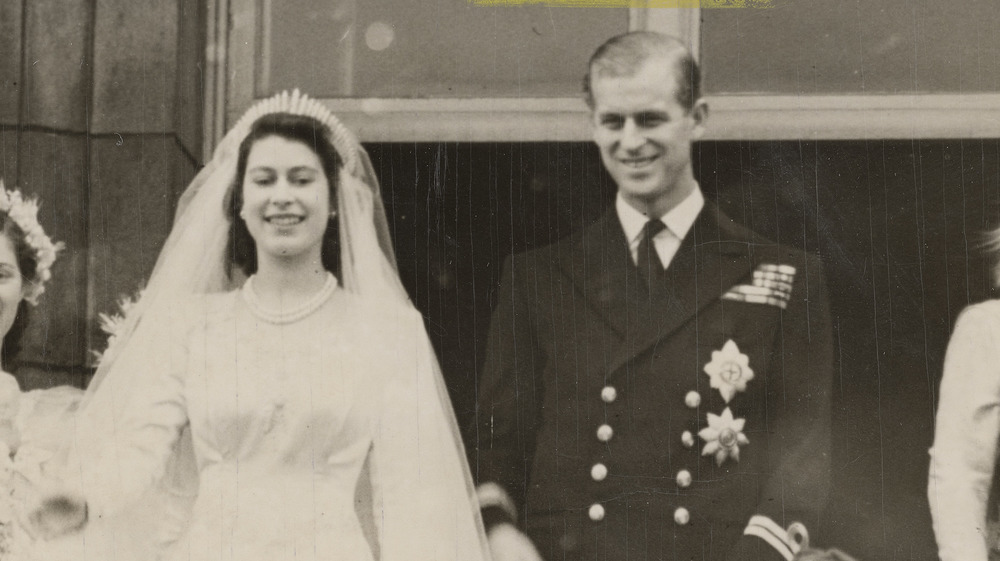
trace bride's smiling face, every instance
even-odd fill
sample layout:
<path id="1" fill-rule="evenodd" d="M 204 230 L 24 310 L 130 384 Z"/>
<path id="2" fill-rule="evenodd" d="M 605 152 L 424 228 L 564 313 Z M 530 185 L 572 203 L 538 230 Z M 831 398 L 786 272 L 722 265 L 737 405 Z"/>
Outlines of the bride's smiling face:
<path id="1" fill-rule="evenodd" d="M 243 205 L 240 214 L 256 244 L 259 261 L 269 257 L 280 259 L 307 258 L 320 264 L 323 238 L 331 211 L 329 181 L 317 154 L 304 143 L 279 136 L 267 136 L 255 142 L 249 152 L 242 187 Z"/>

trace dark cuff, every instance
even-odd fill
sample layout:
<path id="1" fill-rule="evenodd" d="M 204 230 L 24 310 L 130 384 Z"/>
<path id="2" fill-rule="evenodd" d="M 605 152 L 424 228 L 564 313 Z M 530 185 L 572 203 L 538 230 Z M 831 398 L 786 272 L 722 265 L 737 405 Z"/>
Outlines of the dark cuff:
<path id="1" fill-rule="evenodd" d="M 805 526 L 798 522 L 794 522 L 786 529 L 781 527 L 770 518 L 763 515 L 755 515 L 750 518 L 749 522 L 742 535 L 727 557 L 727 561 L 747 560 L 776 561 L 792 561 L 803 547 L 808 547 L 808 532 Z"/>

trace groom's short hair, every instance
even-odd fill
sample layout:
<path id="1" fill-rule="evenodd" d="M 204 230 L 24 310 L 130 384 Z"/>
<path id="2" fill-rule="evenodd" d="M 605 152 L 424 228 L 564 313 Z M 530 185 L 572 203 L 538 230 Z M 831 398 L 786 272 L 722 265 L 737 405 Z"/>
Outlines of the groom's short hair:
<path id="1" fill-rule="evenodd" d="M 676 95 L 678 103 L 687 110 L 692 109 L 697 101 L 701 97 L 700 70 L 690 50 L 677 38 L 660 33 L 647 31 L 636 31 L 613 37 L 596 49 L 588 64 L 588 71 L 583 80 L 583 88 L 587 104 L 593 110 L 595 105 L 592 89 L 592 80 L 601 77 L 631 76 L 638 72 L 647 61 L 655 60 L 672 65 L 677 84 Z"/>

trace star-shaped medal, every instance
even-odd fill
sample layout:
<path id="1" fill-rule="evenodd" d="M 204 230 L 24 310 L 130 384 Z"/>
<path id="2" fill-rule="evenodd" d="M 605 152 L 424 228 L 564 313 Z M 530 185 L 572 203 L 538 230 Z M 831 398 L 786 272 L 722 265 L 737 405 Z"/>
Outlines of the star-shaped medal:
<path id="1" fill-rule="evenodd" d="M 712 352 L 712 360 L 704 366 L 704 372 L 710 376 L 710 384 L 712 388 L 718 389 L 726 403 L 729 403 L 737 391 L 741 392 L 746 390 L 747 382 L 753 379 L 754 375 L 753 371 L 749 366 L 749 357 L 741 352 L 735 342 L 730 339 L 725 344 L 721 350 Z"/>
<path id="2" fill-rule="evenodd" d="M 728 406 L 721 415 L 707 413 L 708 426 L 699 432 L 699 437 L 707 442 L 702 451 L 702 456 L 714 455 L 718 467 L 729 458 L 739 461 L 739 446 L 749 444 L 748 438 L 742 433 L 745 423 L 745 418 L 735 419 Z"/>

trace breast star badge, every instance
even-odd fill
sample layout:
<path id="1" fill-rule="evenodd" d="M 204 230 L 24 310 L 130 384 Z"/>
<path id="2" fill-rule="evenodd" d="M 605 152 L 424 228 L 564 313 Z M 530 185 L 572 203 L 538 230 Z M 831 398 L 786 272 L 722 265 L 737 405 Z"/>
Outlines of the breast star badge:
<path id="1" fill-rule="evenodd" d="M 712 352 L 712 360 L 704 366 L 704 372 L 710 376 L 710 384 L 712 388 L 718 389 L 726 403 L 729 403 L 736 393 L 745 391 L 747 382 L 753 379 L 754 375 L 753 371 L 749 366 L 749 357 L 741 352 L 735 342 L 730 339 L 724 345 L 721 350 Z"/>
<path id="2" fill-rule="evenodd" d="M 699 432 L 699 437 L 707 443 L 702 450 L 702 456 L 714 455 L 717 466 L 721 466 L 727 459 L 731 458 L 735 461 L 739 461 L 739 446 L 749 444 L 749 440 L 742 432 L 746 420 L 742 418 L 734 419 L 731 410 L 727 407 L 721 415 L 707 414 L 708 426 Z"/>

